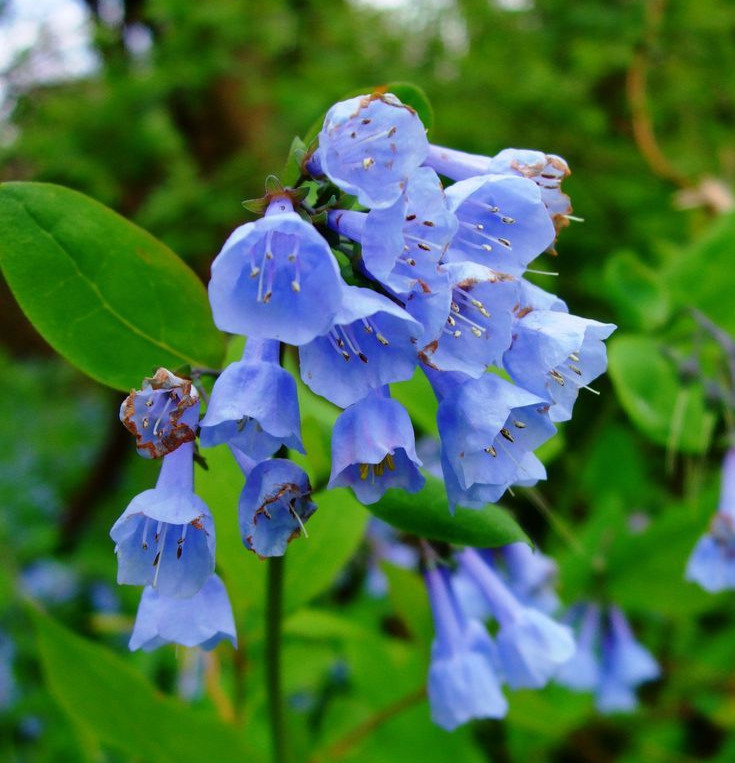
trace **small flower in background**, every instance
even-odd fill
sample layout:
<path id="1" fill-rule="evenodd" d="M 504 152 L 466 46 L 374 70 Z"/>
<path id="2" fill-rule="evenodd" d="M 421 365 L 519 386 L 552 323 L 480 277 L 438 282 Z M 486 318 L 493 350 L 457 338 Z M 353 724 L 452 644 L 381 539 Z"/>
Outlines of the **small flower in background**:
<path id="1" fill-rule="evenodd" d="M 726 453 L 722 468 L 722 485 L 718 510 L 712 519 L 709 531 L 700 538 L 689 559 L 686 570 L 686 579 L 697 583 L 706 590 L 712 593 L 727 589 L 735 588 L 735 447 Z"/>
<path id="2" fill-rule="evenodd" d="M 252 338 L 247 341 L 242 360 L 228 365 L 215 382 L 205 416 L 202 420 L 200 434 L 202 447 L 209 447 L 225 442 L 230 443 L 258 462 L 274 454 L 282 445 L 303 453 L 296 383 L 292 376 L 279 365 L 280 343 L 274 340 L 260 340 Z"/>
<path id="3" fill-rule="evenodd" d="M 416 453 L 413 428 L 409 415 L 401 404 L 387 396 L 384 391 L 376 391 L 349 407 L 339 416 L 334 426 L 332 438 L 332 470 L 329 487 L 349 486 L 362 503 L 369 504 L 378 501 L 388 488 L 401 488 L 409 492 L 418 492 L 425 481 L 418 468 L 421 464 Z"/>
<path id="4" fill-rule="evenodd" d="M 13 668 L 15 649 L 12 641 L 8 635 L 0 630 L 0 712 L 11 708 L 15 700 L 17 691 L 16 683 Z"/>
<path id="5" fill-rule="evenodd" d="M 214 570 L 215 537 L 212 517 L 207 506 L 193 491 L 193 466 L 194 444 L 189 441 L 164 458 L 156 487 L 145 491 L 134 498 L 110 531 L 118 561 L 118 583 L 151 586 L 165 596 L 185 598 L 193 596 L 204 584 Z"/>
<path id="6" fill-rule="evenodd" d="M 175 450 L 184 443 L 193 441 L 196 437 L 196 433 L 199 417 L 199 395 L 190 380 L 180 378 L 163 368 L 159 368 L 154 376 L 143 380 L 142 389 L 138 391 L 133 390 L 121 405 L 120 418 L 125 427 L 135 435 L 137 448 L 140 455 L 149 458 L 159 458 Z"/>
<path id="7" fill-rule="evenodd" d="M 578 606 L 570 610 L 569 619 L 576 624 L 578 635 L 578 651 L 571 661 L 560 669 L 555 678 L 556 682 L 575 691 L 594 691 L 596 704 L 600 713 L 629 712 L 635 709 L 638 703 L 635 691 L 640 684 L 657 679 L 660 675 L 660 667 L 649 651 L 636 640 L 628 622 L 618 606 L 610 606 L 606 612 L 603 625 L 599 606 L 592 604 Z"/>
<path id="8" fill-rule="evenodd" d="M 431 566 L 424 572 L 436 633 L 431 652 L 431 663 L 428 680 L 428 692 L 432 720 L 447 731 L 476 718 L 503 718 L 507 711 L 507 701 L 503 695 L 497 669 L 498 664 L 497 651 L 490 636 L 482 624 L 464 615 L 456 600 L 447 571 Z"/>
<path id="9" fill-rule="evenodd" d="M 388 580 L 381 567 L 381 562 L 386 561 L 396 566 L 407 569 L 413 569 L 417 566 L 419 559 L 419 554 L 417 549 L 404 543 L 400 540 L 398 531 L 390 525 L 372 515 L 368 523 L 365 539 L 369 550 L 367 565 L 365 586 L 370 595 L 378 598 L 386 595 L 388 588 Z"/>
<path id="10" fill-rule="evenodd" d="M 496 639 L 499 663 L 502 668 L 503 676 L 511 688 L 540 688 L 547 684 L 559 667 L 572 657 L 576 649 L 574 639 L 570 628 L 553 620 L 542 612 L 520 603 L 501 579 L 474 549 L 467 548 L 457 556 L 466 574 L 470 576 L 486 598 L 488 604 L 499 624 L 499 629 Z"/>
<path id="11" fill-rule="evenodd" d="M 187 598 L 168 597 L 149 585 L 144 589 L 129 646 L 132 651 L 139 649 L 150 651 L 168 643 L 174 643 L 189 647 L 198 646 L 208 651 L 225 639 L 236 645 L 236 632 L 231 606 L 223 583 L 217 575 L 211 574 L 195 594 Z"/>
<path id="12" fill-rule="evenodd" d="M 291 200 L 286 196 L 275 196 L 260 221 L 243 224 L 233 232 L 212 264 L 209 296 L 215 323 L 221 330 L 260 339 L 274 339 L 296 345 L 304 344 L 328 332 L 341 305 L 343 282 L 328 244 L 315 228 L 294 212 Z"/>
<path id="13" fill-rule="evenodd" d="M 53 559 L 43 559 L 34 562 L 22 569 L 19 578 L 19 584 L 23 591 L 32 597 L 48 605 L 59 605 L 70 601 L 80 593 L 80 582 L 79 577 L 75 571 L 66 565 Z"/>
<path id="14" fill-rule="evenodd" d="M 301 467 L 288 460 L 279 458 L 263 461 L 254 465 L 248 470 L 246 482 L 240 497 L 238 512 L 240 529 L 244 545 L 261 557 L 282 556 L 285 552 L 289 542 L 302 534 L 307 537 L 305 524 L 318 507 L 310 500 L 312 490 L 308 477 Z"/>
<path id="15" fill-rule="evenodd" d="M 335 104 L 327 113 L 319 138 L 319 148 L 312 158 L 310 168 L 313 174 L 324 174 L 346 193 L 357 196 L 362 205 L 372 208 L 385 208 L 395 203 L 403 192 L 408 178 L 422 163 L 428 152 L 428 143 L 425 128 L 415 111 L 390 94 L 357 96 Z"/>

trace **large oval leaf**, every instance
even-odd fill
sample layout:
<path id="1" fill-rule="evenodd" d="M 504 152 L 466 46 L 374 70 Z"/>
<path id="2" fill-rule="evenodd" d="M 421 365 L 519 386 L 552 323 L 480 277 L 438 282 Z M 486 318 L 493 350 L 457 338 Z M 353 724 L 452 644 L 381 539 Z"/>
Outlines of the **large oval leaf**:
<path id="1" fill-rule="evenodd" d="M 449 513 L 447 497 L 442 481 L 428 475 L 425 487 L 418 494 L 410 494 L 400 490 L 389 490 L 380 501 L 366 507 L 375 515 L 399 529 L 428 539 L 478 547 L 495 547 L 516 542 L 528 542 L 528 538 L 508 511 L 498 506 L 490 505 L 478 510 L 457 507 L 454 516 Z"/>
<path id="2" fill-rule="evenodd" d="M 214 328 L 205 289 L 191 269 L 160 241 L 103 205 L 75 191 L 51 184 L 11 182 L 0 185 L 0 268 L 26 316 L 53 348 L 90 377 L 114 388 L 129 390 L 160 365 L 173 369 L 186 364 L 218 367 L 224 353 L 223 336 Z"/>

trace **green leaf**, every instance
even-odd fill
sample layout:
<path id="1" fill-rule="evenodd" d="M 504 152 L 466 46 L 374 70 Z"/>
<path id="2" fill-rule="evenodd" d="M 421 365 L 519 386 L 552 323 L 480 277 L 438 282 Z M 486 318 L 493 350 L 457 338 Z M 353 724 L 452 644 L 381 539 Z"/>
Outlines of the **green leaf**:
<path id="1" fill-rule="evenodd" d="M 607 261 L 604 271 L 604 283 L 610 300 L 615 304 L 622 319 L 633 328 L 652 329 L 659 327 L 668 319 L 671 308 L 670 300 L 659 275 L 645 264 L 633 253 L 628 250 L 618 253 Z"/>
<path id="2" fill-rule="evenodd" d="M 128 391 L 160 365 L 172 369 L 182 365 L 219 366 L 224 352 L 224 337 L 214 328 L 205 289 L 191 269 L 161 242 L 103 205 L 75 191 L 51 184 L 11 182 L 0 184 L 0 266 L 13 293 L 30 321 L 53 348 L 84 372 L 105 385 Z"/>
<path id="3" fill-rule="evenodd" d="M 609 373 L 621 404 L 635 425 L 654 442 L 685 453 L 706 453 L 714 426 L 715 416 L 705 409 L 704 391 L 700 385 L 683 386 L 678 378 L 676 368 L 662 353 L 660 343 L 651 337 L 634 335 L 622 335 L 614 337 L 608 346 Z"/>
<path id="4" fill-rule="evenodd" d="M 77 636 L 39 611 L 29 607 L 37 636 L 39 653 L 47 686 L 55 700 L 84 736 L 117 750 L 135 759 L 156 761 L 160 763 L 200 763 L 204 760 L 238 763 L 244 760 L 261 760 L 256 750 L 247 749 L 235 729 L 200 709 L 190 708 L 175 700 L 160 694 L 128 662 L 107 649 Z"/>
<path id="5" fill-rule="evenodd" d="M 443 483 L 435 477 L 427 476 L 426 486 L 418 494 L 409 494 L 402 490 L 389 489 L 381 500 L 366 507 L 376 516 L 403 531 L 433 540 L 479 547 L 494 547 L 516 542 L 528 542 L 528 538 L 507 510 L 495 505 L 488 505 L 482 509 L 476 510 L 457 507 L 454 516 L 450 514 Z"/>
<path id="6" fill-rule="evenodd" d="M 731 214 L 716 222 L 709 233 L 697 241 L 695 245 L 679 254 L 664 274 L 664 279 L 682 305 L 696 307 L 706 314 L 711 320 L 730 333 L 735 333 L 735 312 L 732 308 L 733 280 L 731 276 L 732 264 L 735 259 L 735 215 Z"/>

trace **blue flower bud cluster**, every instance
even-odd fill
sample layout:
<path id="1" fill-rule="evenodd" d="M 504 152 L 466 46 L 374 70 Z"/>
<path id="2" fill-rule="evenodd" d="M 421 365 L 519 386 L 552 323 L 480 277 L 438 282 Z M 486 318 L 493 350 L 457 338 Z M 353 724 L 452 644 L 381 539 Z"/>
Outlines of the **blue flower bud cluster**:
<path id="1" fill-rule="evenodd" d="M 333 427 L 330 487 L 348 486 L 365 505 L 378 501 L 390 487 L 417 493 L 425 483 L 409 412 L 391 396 L 390 384 L 410 379 L 419 366 L 437 396 L 441 467 L 451 511 L 458 505 L 476 509 L 499 499 L 511 485 L 534 485 L 546 472 L 534 451 L 556 432 L 555 423 L 569 419 L 579 391 L 606 369 L 604 342 L 615 326 L 571 315 L 563 301 L 525 280 L 528 265 L 541 253 L 552 250 L 558 231 L 568 223 L 571 207 L 560 185 L 570 170 L 560 157 L 510 148 L 488 158 L 430 145 L 418 113 L 392 95 L 375 93 L 339 102 L 329 110 L 317 139 L 304 158 L 298 188 L 269 187 L 259 220 L 241 225 L 230 235 L 212 264 L 209 294 L 214 322 L 223 331 L 247 337 L 242 357 L 218 374 L 200 422 L 200 395 L 191 382 L 161 369 L 123 402 L 120 418 L 135 436 L 140 455 L 163 460 L 157 486 L 135 497 L 111 530 L 118 559 L 118 582 L 146 586 L 130 647 L 150 649 L 169 641 L 208 648 L 223 638 L 235 641 L 232 613 L 222 581 L 215 574 L 215 529 L 210 511 L 193 490 L 193 466 L 197 437 L 202 448 L 227 443 L 246 480 L 237 509 L 243 545 L 261 557 L 282 555 L 316 509 L 307 473 L 282 455 L 289 450 L 304 453 L 296 381 L 280 363 L 287 346 L 297 355 L 301 379 L 312 391 L 342 409 Z M 496 615 L 506 630 L 533 634 L 528 638 L 547 639 L 535 615 L 521 616 L 518 602 L 499 595 Z M 499 637 L 498 648 L 516 667 L 505 669 L 511 686 L 545 682 L 548 669 L 531 666 Z M 468 550 L 461 564 L 495 590 L 492 576 Z M 442 590 L 442 573 L 430 574 L 434 591 Z"/>
<path id="2" fill-rule="evenodd" d="M 328 111 L 316 145 L 303 162 L 303 176 L 316 197 L 332 197 L 317 211 L 303 205 L 290 188 L 268 194 L 263 219 L 240 226 L 229 238 L 213 264 L 209 292 L 215 323 L 224 331 L 248 336 L 248 343 L 286 343 L 298 348 L 301 379 L 312 391 L 344 409 L 333 428 L 331 486 L 349 486 L 364 504 L 374 503 L 392 486 L 416 493 L 423 485 L 411 421 L 404 407 L 390 396 L 390 384 L 409 379 L 418 365 L 427 376 L 438 398 L 442 469 L 450 504 L 475 508 L 497 500 L 511 484 L 532 485 L 546 473 L 533 451 L 555 433 L 555 422 L 569 420 L 578 392 L 606 369 L 604 340 L 615 327 L 569 314 L 565 303 L 523 279 L 529 262 L 554 245 L 557 231 L 568 222 L 571 207 L 560 186 L 569 169 L 562 159 L 537 152 L 509 149 L 489 159 L 430 145 L 418 114 L 391 94 L 371 94 L 339 102 Z M 266 374 L 251 363 L 251 370 L 229 367 L 217 383 L 203 427 L 203 441 L 231 442 L 257 461 L 277 442 L 299 450 L 296 394 L 274 362 L 268 367 L 280 417 L 254 417 L 252 407 L 271 405 L 245 381 Z M 334 249 L 350 256 L 350 280 L 343 279 Z M 454 181 L 445 188 L 437 172 Z"/>

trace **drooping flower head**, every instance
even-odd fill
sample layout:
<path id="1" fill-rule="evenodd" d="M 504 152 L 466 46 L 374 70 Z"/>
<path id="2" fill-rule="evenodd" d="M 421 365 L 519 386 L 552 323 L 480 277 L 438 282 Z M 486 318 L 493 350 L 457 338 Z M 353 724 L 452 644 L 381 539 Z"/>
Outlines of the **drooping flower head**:
<path id="1" fill-rule="evenodd" d="M 415 450 L 415 439 L 410 417 L 401 404 L 387 396 L 387 391 L 379 390 L 370 393 L 364 398 L 346 409 L 335 422 L 332 435 L 332 469 L 329 487 L 350 486 L 361 503 L 368 504 L 378 501 L 388 488 L 400 488 L 410 492 L 416 492 L 422 488 L 425 481 L 418 468 L 421 464 Z"/>
<path id="2" fill-rule="evenodd" d="M 277 458 L 256 463 L 249 471 L 245 485 L 239 499 L 238 512 L 240 530 L 244 546 L 261 557 L 282 556 L 291 540 L 306 533 L 304 525 L 318 507 L 311 501 L 312 490 L 308 477 L 301 467 L 288 460 Z"/>
<path id="3" fill-rule="evenodd" d="M 548 404 L 542 399 L 492 374 L 486 374 L 477 379 L 462 378 L 462 374 L 436 373 L 427 368 L 427 374 L 440 398 L 437 421 L 442 444 L 442 463 L 451 503 L 454 490 L 467 491 L 479 486 L 481 492 L 466 496 L 470 500 L 458 500 L 462 505 L 471 507 L 477 501 L 496 502 L 511 483 L 528 480 L 533 482 L 543 475 L 543 466 L 539 471 L 531 452 L 554 434 L 555 428 L 547 414 Z"/>
<path id="4" fill-rule="evenodd" d="M 417 342 L 424 332 L 422 326 L 404 310 L 388 298 L 371 290 L 357 287 L 346 287 L 343 306 L 335 319 L 335 324 L 328 333 L 299 348 L 299 354 L 302 380 L 315 392 L 342 407 L 348 406 L 364 397 L 371 391 L 389 383 L 410 379 L 417 363 Z"/>
<path id="5" fill-rule="evenodd" d="M 206 505 L 193 491 L 193 443 L 188 442 L 164 457 L 156 487 L 145 491 L 134 498 L 112 528 L 110 534 L 114 542 L 118 561 L 118 583 L 151 586 L 166 597 L 189 598 L 199 591 L 214 570 L 215 539 L 213 519 Z"/>
<path id="6" fill-rule="evenodd" d="M 246 223 L 233 232 L 212 264 L 212 275 L 209 285 L 209 296 L 215 323 L 221 330 L 261 339 L 274 339 L 296 345 L 306 343 L 329 329 L 341 304 L 343 282 L 328 244 L 314 228 L 295 213 L 289 197 L 279 196 L 271 201 L 264 217 L 253 223 Z"/>
<path id="7" fill-rule="evenodd" d="M 496 639 L 499 660 L 505 679 L 512 688 L 540 688 L 548 682 L 561 665 L 571 658 L 576 648 L 571 629 L 553 620 L 538 610 L 522 605 L 511 592 L 496 573 L 474 549 L 467 548 L 459 554 L 460 563 L 468 575 L 472 577 L 484 594 L 491 609 L 500 626 Z"/>
<path id="8" fill-rule="evenodd" d="M 197 593 L 188 598 L 175 598 L 162 595 L 160 591 L 149 586 L 144 589 L 128 647 L 133 651 L 140 649 L 151 651 L 165 644 L 173 643 L 188 647 L 199 647 L 205 650 L 211 650 L 221 641 L 226 639 L 236 646 L 236 632 L 231 606 L 224 584 L 216 574 L 212 574 Z"/>
<path id="9" fill-rule="evenodd" d="M 313 174 L 324 174 L 345 192 L 356 196 L 362 205 L 372 208 L 384 208 L 394 204 L 403 191 L 408 178 L 424 159 L 428 151 L 428 143 L 425 129 L 416 112 L 390 93 L 360 96 L 334 104 L 327 113 L 319 138 L 319 147 L 309 166 Z"/>
<path id="10" fill-rule="evenodd" d="M 717 592 L 722 590 L 735 588 L 735 448 L 730 448 L 725 457 L 722 469 L 722 485 L 718 510 L 712 519 L 708 532 L 700 538 L 689 559 L 686 570 L 686 579 L 697 583 L 710 592 Z"/>
<path id="11" fill-rule="evenodd" d="M 202 420 L 200 436 L 202 447 L 210 447 L 225 442 L 230 443 L 257 461 L 267 458 L 283 446 L 304 452 L 301 439 L 299 410 L 295 379 L 279 365 L 280 343 L 274 340 L 259 340 L 251 337 L 247 342 L 242 360 L 229 365 L 215 382 L 205 416 Z"/>
<path id="12" fill-rule="evenodd" d="M 153 377 L 144 379 L 141 390 L 131 390 L 130 394 L 123 402 L 120 409 L 120 419 L 127 429 L 135 435 L 138 453 L 147 458 L 159 458 L 175 450 L 184 443 L 193 441 L 196 437 L 196 432 L 199 416 L 199 396 L 191 381 L 177 377 L 167 369 L 159 368 Z"/>
<path id="13" fill-rule="evenodd" d="M 497 668 L 497 652 L 491 638 L 482 624 L 467 617 L 459 607 L 447 572 L 430 566 L 425 575 L 436 633 L 431 652 L 431 663 L 428 680 L 428 691 L 432 720 L 447 731 L 476 718 L 503 718 L 507 711 L 507 701 L 501 691 Z"/>
<path id="14" fill-rule="evenodd" d="M 521 386 L 551 402 L 549 414 L 552 421 L 565 421 L 571 418 L 574 404 L 581 388 L 586 386 L 606 370 L 607 362 L 604 340 L 615 330 L 614 324 L 605 324 L 554 310 L 534 310 L 516 320 L 513 330 L 513 343 L 504 356 L 503 363 L 510 376 Z"/>
<path id="15" fill-rule="evenodd" d="M 498 271 L 515 275 L 521 275 L 528 264 L 551 245 L 556 234 L 536 184 L 524 178 L 504 175 L 484 175 L 457 182 L 446 190 L 451 210 L 458 218 L 459 228 L 446 254 L 446 262 L 472 261 Z"/>

